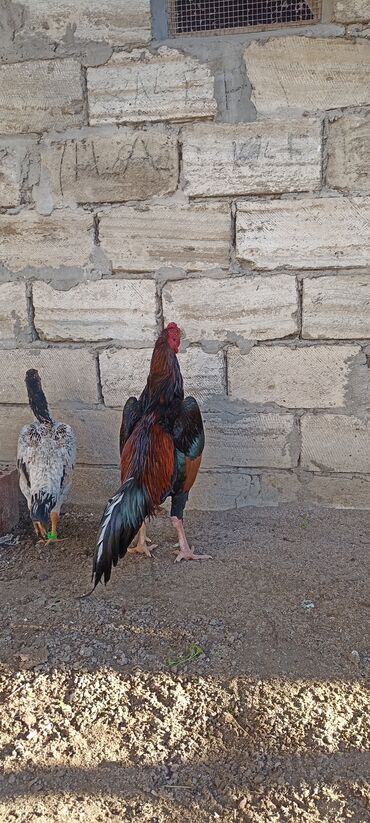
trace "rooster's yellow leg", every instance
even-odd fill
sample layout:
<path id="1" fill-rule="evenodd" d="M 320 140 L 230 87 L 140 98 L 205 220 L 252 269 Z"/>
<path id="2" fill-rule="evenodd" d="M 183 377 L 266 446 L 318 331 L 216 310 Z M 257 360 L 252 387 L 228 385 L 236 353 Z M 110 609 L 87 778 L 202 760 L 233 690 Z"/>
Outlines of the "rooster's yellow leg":
<path id="1" fill-rule="evenodd" d="M 176 557 L 175 562 L 179 562 L 182 560 L 196 560 L 194 561 L 212 559 L 212 556 L 208 555 L 196 555 L 189 545 L 187 541 L 183 524 L 182 520 L 172 515 L 171 521 L 176 529 L 178 537 L 180 551 L 178 552 Z"/>
<path id="2" fill-rule="evenodd" d="M 137 536 L 137 540 L 136 544 L 128 548 L 128 553 L 133 554 L 137 553 L 142 554 L 150 558 L 152 557 L 151 550 L 155 549 L 157 544 L 152 544 L 150 549 L 146 544 L 153 542 L 146 536 L 146 527 L 144 522 L 139 531 Z"/>

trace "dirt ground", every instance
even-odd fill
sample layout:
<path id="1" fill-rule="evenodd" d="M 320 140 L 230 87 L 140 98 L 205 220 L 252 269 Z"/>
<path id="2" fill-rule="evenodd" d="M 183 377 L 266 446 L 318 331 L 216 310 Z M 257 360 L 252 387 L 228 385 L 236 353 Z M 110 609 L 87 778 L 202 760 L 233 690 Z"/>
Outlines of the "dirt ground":
<path id="1" fill-rule="evenodd" d="M 47 547 L 36 546 L 28 524 L 19 530 L 19 541 L 0 544 L 0 757 L 0 821 L 95 823 L 115 820 L 142 823 L 207 823 L 211 821 L 265 823 L 365 823 L 370 820 L 370 723 L 369 700 L 370 650 L 370 606 L 369 577 L 370 513 L 282 507 L 278 509 L 251 509 L 219 514 L 188 513 L 186 521 L 191 540 L 198 550 L 214 555 L 211 562 L 174 564 L 172 526 L 164 514 L 148 528 L 158 545 L 154 560 L 131 556 L 118 565 L 107 588 L 100 586 L 90 598 L 80 599 L 90 586 L 91 560 L 99 513 L 70 510 L 61 520 L 62 543 Z"/>

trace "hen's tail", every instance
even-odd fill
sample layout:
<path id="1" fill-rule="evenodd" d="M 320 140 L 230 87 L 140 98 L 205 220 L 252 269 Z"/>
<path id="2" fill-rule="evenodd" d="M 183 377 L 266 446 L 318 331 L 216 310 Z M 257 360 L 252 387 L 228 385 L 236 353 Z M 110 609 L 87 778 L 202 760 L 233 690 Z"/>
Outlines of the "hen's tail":
<path id="1" fill-rule="evenodd" d="M 174 473 L 174 447 L 172 439 L 160 426 L 154 413 L 141 419 L 125 444 L 121 457 L 121 476 L 123 481 L 120 489 L 109 501 L 105 509 L 101 520 L 93 564 L 94 589 L 103 576 L 105 585 L 110 580 L 112 565 L 116 566 L 118 559 L 123 557 L 145 518 L 152 516 L 163 499 L 170 491 Z"/>
<path id="2" fill-rule="evenodd" d="M 36 369 L 31 369 L 26 372 L 26 377 L 25 379 L 29 402 L 32 411 L 39 422 L 52 424 L 52 419 L 50 415 L 47 402 L 46 397 L 43 391 L 40 377 Z"/>
<path id="3" fill-rule="evenodd" d="M 47 529 L 49 526 L 50 514 L 56 504 L 56 498 L 48 492 L 40 491 L 33 495 L 32 494 L 31 505 L 31 517 L 32 521 L 41 522 Z"/>

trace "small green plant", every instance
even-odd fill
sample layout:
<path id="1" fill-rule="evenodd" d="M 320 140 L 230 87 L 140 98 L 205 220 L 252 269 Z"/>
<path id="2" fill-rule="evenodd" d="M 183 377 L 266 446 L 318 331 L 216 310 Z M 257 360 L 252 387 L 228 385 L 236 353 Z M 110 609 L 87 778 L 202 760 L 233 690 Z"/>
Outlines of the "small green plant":
<path id="1" fill-rule="evenodd" d="M 189 662 L 192 662 L 204 654 L 204 650 L 200 646 L 195 643 L 191 643 L 187 648 L 184 653 L 184 654 L 176 658 L 170 657 L 166 659 L 166 663 L 170 668 L 174 668 L 185 664 Z"/>
<path id="2" fill-rule="evenodd" d="M 300 527 L 306 530 L 309 524 L 309 518 L 307 514 L 303 517 L 303 518 L 300 524 Z"/>

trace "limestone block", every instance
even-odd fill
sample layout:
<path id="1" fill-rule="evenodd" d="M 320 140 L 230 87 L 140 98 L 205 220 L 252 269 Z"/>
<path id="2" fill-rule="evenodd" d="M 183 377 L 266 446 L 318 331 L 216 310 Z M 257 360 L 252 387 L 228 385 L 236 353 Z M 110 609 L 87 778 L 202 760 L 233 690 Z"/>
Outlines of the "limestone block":
<path id="1" fill-rule="evenodd" d="M 257 490 L 255 505 L 259 505 L 263 506 L 270 505 L 279 505 L 283 503 L 295 502 L 298 498 L 299 492 L 299 482 L 296 474 L 290 471 L 279 471 L 273 472 L 266 470 L 261 473 L 259 480 L 259 486 Z M 254 505 L 253 497 L 248 505 Z"/>
<path id="2" fill-rule="evenodd" d="M 182 329 L 187 339 L 194 343 L 203 340 L 234 340 L 236 335 L 248 339 L 272 339 L 293 334 L 297 329 L 297 300 L 295 278 L 289 275 L 278 275 L 273 277 L 247 276 L 217 280 L 206 278 L 167 282 L 163 292 L 163 303 L 165 322 L 175 321 Z"/>
<path id="3" fill-rule="evenodd" d="M 330 124 L 328 142 L 328 159 L 326 179 L 329 186 L 344 191 L 353 191 L 370 192 L 370 114 L 364 112 L 364 115 L 346 115 Z"/>
<path id="4" fill-rule="evenodd" d="M 25 287 L 24 283 L 12 283 L 8 283 L 0 284 L 0 340 L 13 340 L 23 335 L 27 332 L 28 324 L 28 318 Z"/>
<path id="5" fill-rule="evenodd" d="M 147 131 L 123 128 L 109 136 L 102 135 L 91 129 L 82 138 L 64 139 L 52 142 L 45 146 L 42 156 L 43 175 L 48 179 L 55 204 L 74 203 L 119 202 L 130 200 L 142 200 L 152 196 L 171 193 L 176 190 L 178 174 L 178 155 L 176 138 L 163 130 L 154 128 Z"/>
<path id="6" fill-rule="evenodd" d="M 197 118 L 210 118 L 216 113 L 217 107 L 213 94 L 214 81 L 207 65 L 174 49 L 162 47 L 154 54 L 148 51 L 135 49 L 130 52 L 115 53 L 107 63 L 97 68 L 89 68 L 87 73 L 90 125 L 99 124 L 156 121 L 184 121 Z"/>
<path id="7" fill-rule="evenodd" d="M 51 128 L 56 130 L 74 126 L 81 126 L 84 122 L 84 109 L 81 72 L 80 64 L 71 58 L 62 60 L 40 60 L 0 66 L 0 110 L 1 130 L 3 134 L 26 132 L 41 132 Z"/>
<path id="8" fill-rule="evenodd" d="M 36 182 L 36 174 L 38 171 L 38 156 L 36 147 L 32 138 L 17 138 L 0 138 L 0 203 L 3 208 L 8 207 L 17 206 L 21 201 L 21 197 L 23 188 L 28 185 L 29 178 L 32 164 L 35 163 L 35 173 L 34 182 Z"/>
<path id="9" fill-rule="evenodd" d="M 100 219 L 100 241 L 104 251 L 112 262 L 113 270 L 152 272 L 164 266 L 175 266 L 191 271 L 199 271 L 221 267 L 228 268 L 231 225 L 230 209 L 227 204 L 191 205 L 168 201 L 166 204 L 152 204 L 141 207 L 121 206 L 102 213 Z"/>
<path id="10" fill-rule="evenodd" d="M 247 47 L 245 54 L 247 73 L 252 85 L 252 100 L 256 106 L 258 115 L 265 117 L 295 111 L 306 112 L 370 104 L 370 86 L 369 82 L 370 60 L 370 49 L 368 43 L 337 38 L 321 38 L 297 36 L 256 41 Z"/>
<path id="11" fill-rule="evenodd" d="M 302 419 L 302 467 L 314 471 L 318 471 L 369 473 L 370 457 L 370 423 L 353 417 L 342 415 L 317 415 L 307 414 Z"/>
<path id="12" fill-rule="evenodd" d="M 338 274 L 331 276 L 315 278 L 305 278 L 303 282 L 303 337 L 308 338 L 348 339 L 370 337 L 370 275 L 350 272 L 346 274 Z"/>
<path id="13" fill-rule="evenodd" d="M 156 335 L 156 316 L 155 283 L 150 280 L 100 280 L 81 284 L 67 291 L 59 291 L 44 283 L 36 282 L 33 287 L 33 294 L 35 314 L 35 326 L 41 338 L 49 340 L 93 341 L 118 340 L 127 345 L 152 345 Z"/>
<path id="14" fill-rule="evenodd" d="M 46 34 L 55 41 L 61 41 L 70 31 L 76 39 L 93 41 L 103 40 L 113 46 L 132 45 L 144 45 L 151 39 L 150 0 L 84 0 L 57 0 L 26 0 L 23 4 L 25 11 L 24 30 L 33 34 L 41 33 Z"/>
<path id="15" fill-rule="evenodd" d="M 305 348 L 292 349 L 286 346 L 268 347 L 254 347 L 248 354 L 242 355 L 238 349 L 230 349 L 228 353 L 228 368 L 229 390 L 231 397 L 246 400 L 252 403 L 275 403 L 286 408 L 323 408 L 340 407 L 344 405 L 348 379 L 352 361 L 360 351 L 359 346 L 312 346 Z"/>
<path id="16" fill-rule="evenodd" d="M 370 4 L 369 0 L 334 0 L 334 19 L 338 22 L 342 23 L 361 22 L 368 22 L 370 19 Z"/>
<path id="17" fill-rule="evenodd" d="M 0 403 L 21 404 L 28 404 L 28 399 L 25 384 L 25 374 L 28 369 L 34 368 L 39 371 L 45 393 L 49 404 L 67 402 L 95 403 L 99 401 L 97 390 L 96 364 L 94 355 L 85 349 L 71 349 L 59 348 L 28 348 L 6 349 L 1 352 L 1 366 L 2 376 L 0 384 Z"/>
<path id="18" fill-rule="evenodd" d="M 370 509 L 370 481 L 366 478 L 356 477 L 349 475 L 334 475 L 330 476 L 324 475 L 312 474 L 307 477 L 301 492 L 302 500 L 306 503 L 310 502 L 322 506 L 335 508 L 354 509 Z"/>
<path id="19" fill-rule="evenodd" d="M 321 127 L 319 121 L 311 119 L 246 123 L 240 124 L 199 124 L 183 130 L 183 171 L 185 190 L 190 196 L 216 196 L 271 193 L 315 190 L 320 186 L 321 170 Z"/>
<path id="20" fill-rule="evenodd" d="M 105 465 L 110 464 L 118 466 L 119 462 L 119 433 L 121 422 L 121 412 L 117 410 L 107 409 L 92 410 L 78 409 L 68 412 L 63 409 L 52 409 L 53 417 L 58 417 L 73 427 L 76 435 L 77 447 L 77 462 L 86 465 Z"/>
<path id="21" fill-rule="evenodd" d="M 358 267 L 368 265 L 370 257 L 370 234 L 368 229 L 370 221 L 370 197 L 359 197 L 333 198 L 324 197 L 298 200 L 262 201 L 256 202 L 240 201 L 238 205 L 237 218 L 237 255 L 239 259 L 247 261 L 259 269 L 273 270 L 283 267 L 291 269 L 316 269 L 328 267 Z"/>
<path id="22" fill-rule="evenodd" d="M 294 415 L 290 414 L 281 415 L 272 413 L 250 414 L 243 414 L 238 406 L 236 409 L 232 403 L 218 412 L 206 412 L 205 419 L 206 444 L 202 463 L 202 467 L 208 469 L 216 469 L 224 467 L 247 467 L 290 468 L 297 465 L 298 455 L 297 433 L 295 427 Z"/>
<path id="23" fill-rule="evenodd" d="M 266 471 L 249 473 L 245 470 L 231 470 L 224 469 L 217 471 L 200 471 L 195 484 L 191 491 L 187 505 L 187 510 L 214 511 L 222 511 L 250 506 L 264 506 L 290 502 L 296 500 L 298 491 L 297 477 L 290 471 Z"/>
<path id="24" fill-rule="evenodd" d="M 61 266 L 82 267 L 88 264 L 90 255 L 93 251 L 94 231 L 93 215 L 84 211 L 70 209 L 55 211 L 49 216 L 41 216 L 36 211 L 25 210 L 16 215 L 6 214 L 0 215 L 0 263 L 13 272 L 20 271 L 27 268 L 57 268 Z"/>

